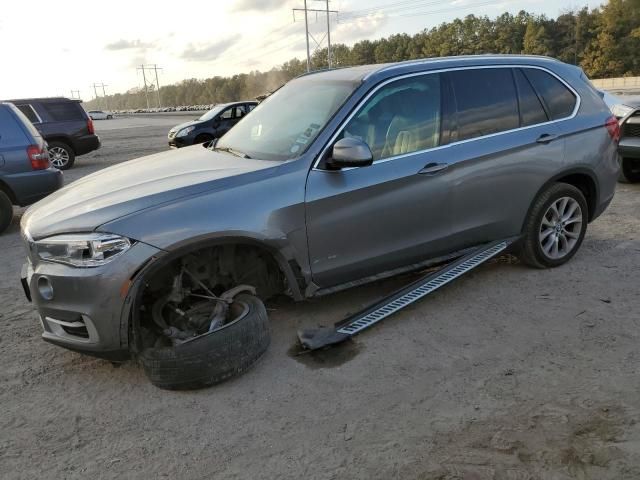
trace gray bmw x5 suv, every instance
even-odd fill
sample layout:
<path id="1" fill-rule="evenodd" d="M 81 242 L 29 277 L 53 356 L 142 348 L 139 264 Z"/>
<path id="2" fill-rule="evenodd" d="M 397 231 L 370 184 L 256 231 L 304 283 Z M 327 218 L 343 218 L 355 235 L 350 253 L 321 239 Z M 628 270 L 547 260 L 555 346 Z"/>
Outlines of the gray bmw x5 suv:
<path id="1" fill-rule="evenodd" d="M 519 56 L 470 56 L 365 66 L 319 72 L 295 78 L 269 97 L 214 144 L 169 151 L 122 163 L 71 184 L 30 209 L 22 218 L 22 232 L 29 256 L 23 270 L 23 285 L 37 307 L 47 342 L 114 360 L 134 355 L 155 341 L 151 310 L 165 307 L 175 289 L 196 297 L 205 292 L 218 293 L 241 284 L 252 285 L 261 298 L 283 293 L 298 301 L 459 256 L 470 248 L 499 239 L 517 236 L 516 252 L 524 262 L 537 268 L 561 266 L 578 251 L 589 223 L 599 216 L 612 200 L 619 169 L 616 148 L 619 131 L 617 122 L 579 68 L 548 58 Z M 177 315 L 185 306 L 172 305 Z"/>

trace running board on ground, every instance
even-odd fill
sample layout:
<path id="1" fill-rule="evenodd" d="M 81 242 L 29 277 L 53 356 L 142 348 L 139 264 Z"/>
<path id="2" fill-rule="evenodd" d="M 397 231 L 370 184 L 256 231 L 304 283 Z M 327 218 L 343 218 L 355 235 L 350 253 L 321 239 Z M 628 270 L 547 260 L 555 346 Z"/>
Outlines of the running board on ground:
<path id="1" fill-rule="evenodd" d="M 466 255 L 448 264 L 439 270 L 419 279 L 361 311 L 336 324 L 331 328 L 323 328 L 303 330 L 298 332 L 299 339 L 303 347 L 310 350 L 315 350 L 344 341 L 356 334 L 438 289 L 506 250 L 518 238 L 515 237 L 486 244 Z"/>

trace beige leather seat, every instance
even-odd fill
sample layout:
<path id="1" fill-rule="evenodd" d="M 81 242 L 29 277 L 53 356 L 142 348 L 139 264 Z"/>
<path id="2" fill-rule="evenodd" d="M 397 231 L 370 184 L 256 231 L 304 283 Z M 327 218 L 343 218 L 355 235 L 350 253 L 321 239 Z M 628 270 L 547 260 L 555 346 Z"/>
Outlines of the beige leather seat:
<path id="1" fill-rule="evenodd" d="M 416 100 L 410 106 L 403 109 L 403 115 L 396 115 L 391 121 L 386 133 L 385 143 L 380 159 L 430 148 L 438 145 L 440 128 L 440 118 L 438 104 L 440 100 L 439 97 L 420 94 L 417 98 L 413 95 L 407 95 L 406 99 Z"/>

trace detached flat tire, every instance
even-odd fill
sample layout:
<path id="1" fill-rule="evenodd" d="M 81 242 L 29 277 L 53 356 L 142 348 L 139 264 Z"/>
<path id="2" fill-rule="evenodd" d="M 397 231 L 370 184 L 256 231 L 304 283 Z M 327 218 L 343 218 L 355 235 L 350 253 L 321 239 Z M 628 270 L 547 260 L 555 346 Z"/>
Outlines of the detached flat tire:
<path id="1" fill-rule="evenodd" d="M 253 295 L 243 294 L 237 296 L 234 300 L 244 307 L 243 313 L 236 319 L 219 329 L 196 337 L 182 344 L 172 347 L 149 348 L 142 351 L 139 358 L 148 377 L 152 384 L 160 388 L 172 390 L 186 390 L 202 388 L 214 385 L 244 372 L 257 362 L 267 349 L 270 343 L 270 334 L 266 310 L 262 301 Z"/>

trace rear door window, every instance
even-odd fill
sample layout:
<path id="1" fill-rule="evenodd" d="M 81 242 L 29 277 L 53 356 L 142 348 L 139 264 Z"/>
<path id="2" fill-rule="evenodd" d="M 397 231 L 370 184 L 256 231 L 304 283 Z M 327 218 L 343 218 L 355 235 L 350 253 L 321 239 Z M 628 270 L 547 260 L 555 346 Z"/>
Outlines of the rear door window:
<path id="1" fill-rule="evenodd" d="M 245 113 L 245 106 L 243 105 L 235 107 L 234 108 L 234 118 L 238 119 L 243 117 Z"/>
<path id="2" fill-rule="evenodd" d="M 510 68 L 487 68 L 485 69 L 469 69 L 447 72 L 452 85 L 455 97 L 457 116 L 457 138 L 451 139 L 460 141 L 518 128 L 520 123 L 516 90 Z"/>
<path id="3" fill-rule="evenodd" d="M 549 120 L 540 99 L 525 76 L 520 69 L 514 69 L 514 75 L 518 94 L 520 110 L 520 125 L 524 127 L 546 122 Z"/>
<path id="4" fill-rule="evenodd" d="M 41 120 L 35 111 L 32 105 L 28 104 L 21 104 L 15 106 L 28 118 L 30 122 L 35 123 L 39 123 L 42 121 Z"/>
<path id="5" fill-rule="evenodd" d="M 523 69 L 523 71 L 533 87 L 541 97 L 550 116 L 554 120 L 565 118 L 571 116 L 575 107 L 577 99 L 571 90 L 559 80 L 549 73 L 539 69 L 529 68 Z"/>
<path id="6" fill-rule="evenodd" d="M 84 120 L 84 113 L 82 107 L 76 102 L 47 102 L 42 104 L 43 107 L 51 117 L 53 121 L 67 121 Z"/>
<path id="7" fill-rule="evenodd" d="M 30 121 L 22 111 L 14 106 L 10 106 L 14 113 L 18 118 L 22 125 L 35 139 L 41 139 L 41 134 L 36 128 Z"/>

